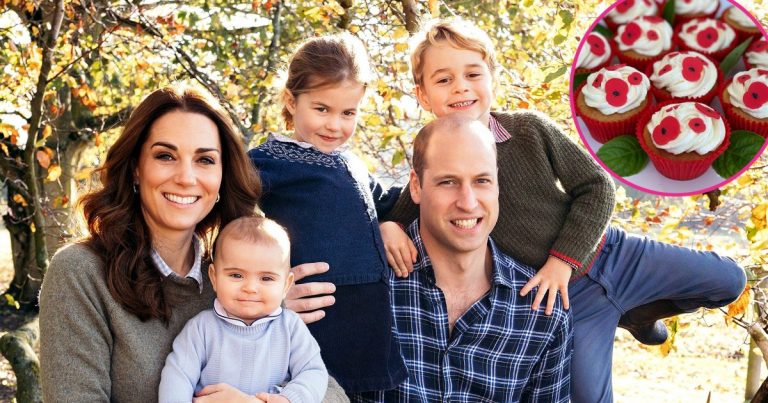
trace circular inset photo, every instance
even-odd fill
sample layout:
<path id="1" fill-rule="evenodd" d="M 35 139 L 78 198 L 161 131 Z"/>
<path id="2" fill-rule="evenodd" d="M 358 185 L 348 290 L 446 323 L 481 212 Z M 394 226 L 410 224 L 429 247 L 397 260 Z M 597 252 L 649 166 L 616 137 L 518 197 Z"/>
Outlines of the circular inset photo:
<path id="1" fill-rule="evenodd" d="M 736 2 L 712 0 L 623 0 L 612 5 L 592 25 L 579 44 L 571 70 L 571 108 L 578 132 L 593 157 L 617 179 L 634 188 L 659 195 L 678 196 L 703 193 L 722 186 L 738 177 L 760 156 L 768 144 L 768 45 L 765 31 L 751 14 Z"/>

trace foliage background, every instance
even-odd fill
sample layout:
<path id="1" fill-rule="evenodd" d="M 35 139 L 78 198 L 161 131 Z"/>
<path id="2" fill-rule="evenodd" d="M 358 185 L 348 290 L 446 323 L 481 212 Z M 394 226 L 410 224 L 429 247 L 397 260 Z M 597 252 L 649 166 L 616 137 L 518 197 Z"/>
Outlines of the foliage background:
<path id="1" fill-rule="evenodd" d="M 197 0 L 68 1 L 0 0 L 0 65 L 3 69 L 0 87 L 0 186 L 4 191 L 3 221 L 11 239 L 14 274 L 4 295 L 8 303 L 19 308 L 34 309 L 37 291 L 50 255 L 58 246 L 80 235 L 73 210 L 78 195 L 92 186 L 91 171 L 99 165 L 132 107 L 148 92 L 176 80 L 198 81 L 218 96 L 237 120 L 250 146 L 260 143 L 268 133 L 282 130 L 277 99 L 281 71 L 294 47 L 308 37 L 347 30 L 361 38 L 367 46 L 377 74 L 363 110 L 354 145 L 372 169 L 393 182 L 403 182 L 409 165 L 408 151 L 414 132 L 431 117 L 420 110 L 415 102 L 407 66 L 407 41 L 417 18 L 460 16 L 474 21 L 493 37 L 502 67 L 496 102 L 497 109 L 535 108 L 553 117 L 572 136 L 577 137 L 569 107 L 569 69 L 580 37 L 610 3 L 590 1 L 434 0 L 245 1 Z M 727 253 L 749 267 L 756 280 L 766 270 L 768 189 L 768 157 L 764 155 L 742 178 L 722 188 L 721 205 L 712 213 L 708 197 L 669 198 L 650 196 L 619 185 L 614 223 L 636 233 L 649 233 L 663 241 Z M 768 8 L 761 0 L 740 2 L 766 25 Z M 748 313 L 734 311 L 731 316 L 752 320 Z M 57 14 L 61 16 L 61 30 L 54 36 Z M 665 354 L 675 347 L 667 344 L 661 351 Z M 51 42 L 50 53 L 44 52 L 46 40 Z"/>

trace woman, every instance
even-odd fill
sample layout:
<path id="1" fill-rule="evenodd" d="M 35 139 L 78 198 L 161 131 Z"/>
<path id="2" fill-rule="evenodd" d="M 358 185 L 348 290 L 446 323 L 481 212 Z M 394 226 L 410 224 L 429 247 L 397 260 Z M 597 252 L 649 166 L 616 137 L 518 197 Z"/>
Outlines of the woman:
<path id="1" fill-rule="evenodd" d="M 166 88 L 154 92 L 145 98 L 131 115 L 120 137 L 111 148 L 100 172 L 103 188 L 84 197 L 81 201 L 89 232 L 88 238 L 57 251 L 46 274 L 40 297 L 42 385 L 45 401 L 156 401 L 160 373 L 174 338 L 188 319 L 212 305 L 213 293 L 208 278 L 204 274 L 212 232 L 237 217 L 252 214 L 261 192 L 260 183 L 247 158 L 237 132 L 228 116 L 213 97 L 193 88 Z M 240 392 L 218 385 L 210 388 L 223 400 Z"/>

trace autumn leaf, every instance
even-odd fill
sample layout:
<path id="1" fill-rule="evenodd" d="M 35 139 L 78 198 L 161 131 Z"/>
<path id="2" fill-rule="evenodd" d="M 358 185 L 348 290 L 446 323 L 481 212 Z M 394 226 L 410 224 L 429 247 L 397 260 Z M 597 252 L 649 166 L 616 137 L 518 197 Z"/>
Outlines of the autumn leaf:
<path id="1" fill-rule="evenodd" d="M 52 164 L 48 169 L 48 173 L 46 179 L 46 181 L 53 182 L 51 181 L 56 181 L 61 175 L 62 171 L 60 166 L 56 164 Z"/>
<path id="2" fill-rule="evenodd" d="M 38 162 L 41 167 L 45 169 L 48 169 L 51 163 L 51 152 L 49 148 L 42 148 L 44 149 L 37 150 L 35 155 Z"/>
<path id="3" fill-rule="evenodd" d="M 2 149 L 5 155 L 8 156 L 10 155 L 9 151 L 7 147 L 4 143 L 0 143 L 0 149 Z"/>
<path id="4" fill-rule="evenodd" d="M 728 311 L 726 315 L 725 320 L 726 324 L 730 325 L 734 317 L 741 315 L 745 312 L 749 304 L 750 300 L 750 284 L 747 284 L 744 290 L 739 298 L 728 306 Z"/>
<path id="5" fill-rule="evenodd" d="M 28 205 L 24 197 L 19 194 L 14 194 L 14 195 L 12 198 L 13 201 L 18 204 L 24 207 L 25 207 Z"/>
<path id="6" fill-rule="evenodd" d="M 766 213 L 768 210 L 768 203 L 764 203 L 754 207 L 752 211 L 751 220 L 755 228 L 755 229 L 759 230 L 768 227 L 768 221 Z"/>
<path id="7" fill-rule="evenodd" d="M 433 18 L 435 18 L 439 16 L 439 2 L 436 0 L 428 0 L 428 6 L 430 13 Z"/>

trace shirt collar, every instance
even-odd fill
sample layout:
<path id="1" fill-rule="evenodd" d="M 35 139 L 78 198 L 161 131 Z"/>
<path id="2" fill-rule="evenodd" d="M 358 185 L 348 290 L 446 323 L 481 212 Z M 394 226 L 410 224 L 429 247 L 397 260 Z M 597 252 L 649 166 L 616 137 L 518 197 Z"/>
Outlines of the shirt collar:
<path id="1" fill-rule="evenodd" d="M 511 135 L 498 121 L 493 115 L 489 115 L 489 128 L 494 136 L 495 142 L 500 143 L 510 139 Z"/>
<path id="2" fill-rule="evenodd" d="M 260 324 L 266 323 L 271 321 L 279 317 L 282 313 L 282 307 L 279 307 L 274 311 L 270 314 L 251 323 L 251 325 L 248 325 L 241 319 L 231 315 L 226 311 L 218 300 L 218 297 L 214 301 L 214 311 L 217 316 L 222 320 L 236 326 L 243 327 L 254 327 Z"/>
<path id="3" fill-rule="evenodd" d="M 294 138 L 290 137 L 277 133 L 270 133 L 268 137 L 268 141 L 272 140 L 281 142 L 286 143 L 291 143 L 303 148 L 308 149 L 312 149 L 319 152 L 323 152 L 310 143 L 301 141 Z M 349 145 L 345 143 L 335 149 L 331 154 L 339 154 L 343 153 L 349 149 Z"/>
<path id="4" fill-rule="evenodd" d="M 500 251 L 493 240 L 489 236 L 488 241 L 491 251 L 493 265 L 492 272 L 492 283 L 495 285 L 502 285 L 509 288 L 514 288 L 513 277 L 512 273 L 515 268 L 514 261 Z M 417 219 L 406 228 L 406 232 L 413 242 L 418 253 L 417 261 L 414 265 L 414 271 L 423 270 L 428 273 L 433 277 L 434 273 L 430 258 L 427 254 L 419 229 L 419 220 Z"/>
<path id="5" fill-rule="evenodd" d="M 193 234 L 192 240 L 192 244 L 194 251 L 194 257 L 193 264 L 189 272 L 185 277 L 197 281 L 199 288 L 201 294 L 203 290 L 202 271 L 201 267 L 202 265 L 202 244 L 198 238 L 197 234 Z M 156 267 L 164 277 L 172 276 L 179 276 L 167 264 L 154 248 L 151 249 L 151 257 Z"/>

